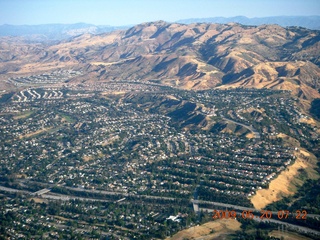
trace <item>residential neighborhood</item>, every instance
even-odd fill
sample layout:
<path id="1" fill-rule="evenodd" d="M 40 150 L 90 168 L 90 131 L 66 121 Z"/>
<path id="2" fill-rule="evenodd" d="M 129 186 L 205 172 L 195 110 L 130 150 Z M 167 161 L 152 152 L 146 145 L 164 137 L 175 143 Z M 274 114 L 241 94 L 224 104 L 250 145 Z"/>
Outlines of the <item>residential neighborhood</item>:
<path id="1" fill-rule="evenodd" d="M 94 84 L 85 92 L 80 85 L 55 85 L 44 88 L 27 88 L 18 92 L 2 104 L 0 111 L 0 146 L 1 180 L 2 185 L 30 193 L 46 202 L 51 206 L 52 202 L 46 199 L 59 199 L 64 202 L 73 196 L 90 197 L 97 200 L 128 207 L 143 196 L 150 200 L 154 197 L 152 208 L 159 205 L 160 209 L 142 213 L 160 221 L 155 226 L 150 223 L 141 224 L 142 212 L 133 211 L 131 215 L 117 214 L 114 220 L 123 222 L 118 226 L 132 226 L 134 236 L 138 229 L 146 231 L 157 231 L 164 226 L 162 220 L 172 221 L 172 232 L 177 226 L 180 230 L 187 219 L 172 217 L 177 213 L 163 209 L 168 203 L 160 204 L 161 199 L 173 199 L 189 202 L 197 191 L 201 200 L 231 203 L 237 201 L 239 205 L 251 207 L 250 199 L 257 190 L 267 188 L 270 182 L 295 161 L 300 146 L 285 144 L 279 133 L 294 137 L 298 136 L 302 143 L 310 144 L 310 139 L 319 139 L 315 127 L 300 120 L 308 118 L 299 111 L 295 104 L 295 99 L 283 91 L 239 89 L 231 90 L 184 91 L 151 83 L 144 84 L 137 81 L 104 85 Z M 62 228 L 68 223 L 51 216 L 39 215 L 45 229 Z M 59 216 L 68 219 L 80 219 L 81 215 L 61 211 Z M 193 218 L 192 209 L 183 203 L 184 209 L 181 214 L 188 214 Z M 6 206 L 7 211 L 25 211 L 21 207 L 17 210 Z M 105 228 L 98 227 L 103 235 L 108 235 Z M 78 234 L 89 234 L 79 231 L 76 226 L 73 231 Z M 121 228 L 119 233 L 112 230 L 112 234 L 124 234 Z M 104 222 L 105 216 L 96 221 Z M 89 205 L 84 201 L 85 208 Z M 112 222 L 114 226 L 120 223 Z"/>

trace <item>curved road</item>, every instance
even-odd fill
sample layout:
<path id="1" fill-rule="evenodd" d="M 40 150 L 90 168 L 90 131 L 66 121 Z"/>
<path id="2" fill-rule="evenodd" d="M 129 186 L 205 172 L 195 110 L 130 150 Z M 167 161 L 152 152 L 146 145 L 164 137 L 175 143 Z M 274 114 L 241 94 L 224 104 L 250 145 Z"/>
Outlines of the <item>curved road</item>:
<path id="1" fill-rule="evenodd" d="M 222 115 L 221 114 L 222 119 L 244 127 L 251 131 L 253 134 L 254 132 L 255 138 L 259 139 L 260 137 L 260 133 L 252 127 L 233 120 L 227 118 Z"/>

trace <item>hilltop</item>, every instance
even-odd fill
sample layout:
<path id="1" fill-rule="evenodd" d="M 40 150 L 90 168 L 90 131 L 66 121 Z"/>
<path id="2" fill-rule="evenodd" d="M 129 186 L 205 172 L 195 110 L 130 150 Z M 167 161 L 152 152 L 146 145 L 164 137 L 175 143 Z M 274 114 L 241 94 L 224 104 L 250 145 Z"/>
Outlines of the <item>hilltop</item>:
<path id="1" fill-rule="evenodd" d="M 6 24 L 0 25 L 0 36 L 9 36 L 22 37 L 27 40 L 32 41 L 44 41 L 61 40 L 87 33 L 94 34 L 99 34 L 122 29 L 122 30 L 127 29 L 134 25 L 124 26 L 99 25 L 84 23 L 76 23 L 74 24 L 51 24 L 29 25 L 14 25 Z M 244 16 L 226 17 L 199 18 L 179 20 L 177 23 L 189 24 L 194 23 L 214 23 L 225 24 L 233 22 L 245 25 L 253 25 L 257 26 L 265 24 L 277 24 L 283 27 L 293 26 L 297 26 L 315 30 L 320 30 L 320 16 L 279 16 L 255 18 L 248 18 Z"/>
<path id="2" fill-rule="evenodd" d="M 135 26 L 127 30 L 120 30 L 96 35 L 90 34 L 85 34 L 53 44 L 27 43 L 22 38 L 6 37 L 0 39 L 1 54 L 0 70 L 3 81 L 9 77 L 32 75 L 41 72 L 67 68 L 82 71 L 82 75 L 72 79 L 73 83 L 86 83 L 124 80 L 151 81 L 183 89 L 208 89 L 216 87 L 245 87 L 279 89 L 292 91 L 294 95 L 304 99 L 311 100 L 319 97 L 319 81 L 320 75 L 319 64 L 320 47 L 319 43 L 320 35 L 319 31 L 296 27 L 285 28 L 275 25 L 247 26 L 235 23 L 225 24 L 213 24 L 197 23 L 189 25 L 159 21 L 158 22 L 146 23 Z"/>
<path id="3" fill-rule="evenodd" d="M 223 24 L 231 22 L 234 22 L 246 25 L 256 25 L 271 24 L 275 24 L 279 25 L 283 27 L 296 26 L 302 27 L 315 30 L 320 30 L 320 16 L 280 16 L 262 17 L 258 17 L 250 18 L 243 16 L 236 16 L 234 17 L 223 17 L 201 18 L 196 18 L 179 20 L 178 22 L 187 24 L 194 23 L 200 23 L 204 22 L 211 23 L 219 23 Z"/>

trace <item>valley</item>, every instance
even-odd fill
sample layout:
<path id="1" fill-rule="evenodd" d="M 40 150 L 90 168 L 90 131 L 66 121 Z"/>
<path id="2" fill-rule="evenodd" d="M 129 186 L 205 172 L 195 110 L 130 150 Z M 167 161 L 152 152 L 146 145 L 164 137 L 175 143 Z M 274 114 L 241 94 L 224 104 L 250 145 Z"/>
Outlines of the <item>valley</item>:
<path id="1" fill-rule="evenodd" d="M 275 25 L 247 26 L 235 23 L 221 24 L 198 23 L 188 24 L 158 22 L 140 24 L 125 30 L 118 30 L 107 33 L 79 35 L 57 41 L 28 42 L 18 37 L 4 37 L 0 39 L 0 211 L 0 233 L 10 238 L 115 239 L 163 239 L 170 236 L 177 237 L 195 228 L 209 236 L 221 236 L 212 232 L 227 224 L 223 219 L 212 223 L 213 212 L 196 210 L 230 208 L 280 211 L 284 209 L 308 211 L 307 220 L 289 219 L 282 223 L 315 240 L 319 235 L 319 192 L 317 187 L 319 183 L 320 131 L 317 108 L 320 97 L 319 42 L 319 31 L 296 27 L 285 28 Z M 257 222 L 237 218 L 234 223 L 242 227 L 230 229 L 230 239 L 245 238 L 251 234 L 250 225 L 267 235 L 281 227 L 281 221 Z"/>
<path id="2" fill-rule="evenodd" d="M 195 216 L 189 203 L 196 191 L 199 200 L 228 203 L 236 202 L 242 207 L 253 208 L 251 200 L 257 191 L 268 188 L 269 184 L 296 161 L 296 155 L 302 145 L 308 149 L 314 149 L 313 141 L 319 138 L 318 125 L 311 125 L 301 120 L 311 118 L 298 110 L 296 97 L 292 97 L 288 91 L 244 89 L 188 91 L 151 83 L 145 84 L 138 82 L 123 81 L 107 85 L 91 85 L 84 91 L 83 86 L 65 83 L 61 86 L 36 88 L 36 85 L 2 98 L 0 116 L 1 148 L 1 185 L 33 193 L 48 186 L 51 192 L 38 197 L 51 206 L 53 199 L 60 199 L 59 194 L 63 194 L 61 200 L 78 195 L 85 205 L 92 198 L 102 200 L 89 204 L 112 206 L 114 201 L 124 198 L 118 204 L 132 208 L 132 201 L 150 202 L 150 206 L 159 205 L 158 213 L 150 210 L 152 217 L 160 223 L 152 226 L 150 221 L 138 228 L 153 235 L 160 234 L 163 224 L 161 219 L 167 218 L 175 212 L 160 210 L 167 205 L 183 207 L 181 220 L 191 224 Z M 109 222 L 107 226 L 104 218 L 98 218 L 96 225 L 102 235 L 113 236 L 106 233 L 110 226 L 121 227 L 117 231 L 119 236 L 140 236 L 136 231 L 139 225 L 127 216 L 120 225 L 117 221 Z M 316 162 L 306 159 L 308 178 L 317 179 Z M 278 136 L 284 134 L 300 141 L 288 143 Z M 61 212 L 60 216 L 73 221 L 81 219 L 80 215 L 71 220 L 69 214 Z M 183 226 L 174 224 L 169 227 L 170 231 L 180 230 Z M 85 236 L 85 232 L 79 233 L 75 226 L 70 228 L 78 234 Z M 294 192 L 283 192 L 282 196 L 291 196 Z M 62 222 L 53 219 L 51 223 L 56 226 Z M 130 210 L 136 216 L 142 217 L 141 213 Z M 21 193 L 27 198 L 30 193 Z M 122 226 L 131 230 L 121 230 Z"/>

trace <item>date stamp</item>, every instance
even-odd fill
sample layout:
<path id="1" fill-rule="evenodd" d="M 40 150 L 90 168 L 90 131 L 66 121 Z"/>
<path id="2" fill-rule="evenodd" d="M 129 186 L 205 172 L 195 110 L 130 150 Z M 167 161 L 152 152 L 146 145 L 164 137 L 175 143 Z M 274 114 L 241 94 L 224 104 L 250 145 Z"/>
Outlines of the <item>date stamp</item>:
<path id="1" fill-rule="evenodd" d="M 287 210 L 280 210 L 276 212 L 273 212 L 269 210 L 261 210 L 259 215 L 259 213 L 258 212 L 251 210 L 243 210 L 242 212 L 238 212 L 234 210 L 228 211 L 230 210 L 213 210 L 213 219 L 228 219 L 233 218 L 252 219 L 256 218 L 265 219 L 272 219 L 270 218 L 281 220 L 289 219 L 306 220 L 307 218 L 307 214 L 308 214 L 306 210 L 296 210 L 295 212 L 291 212 Z"/>

